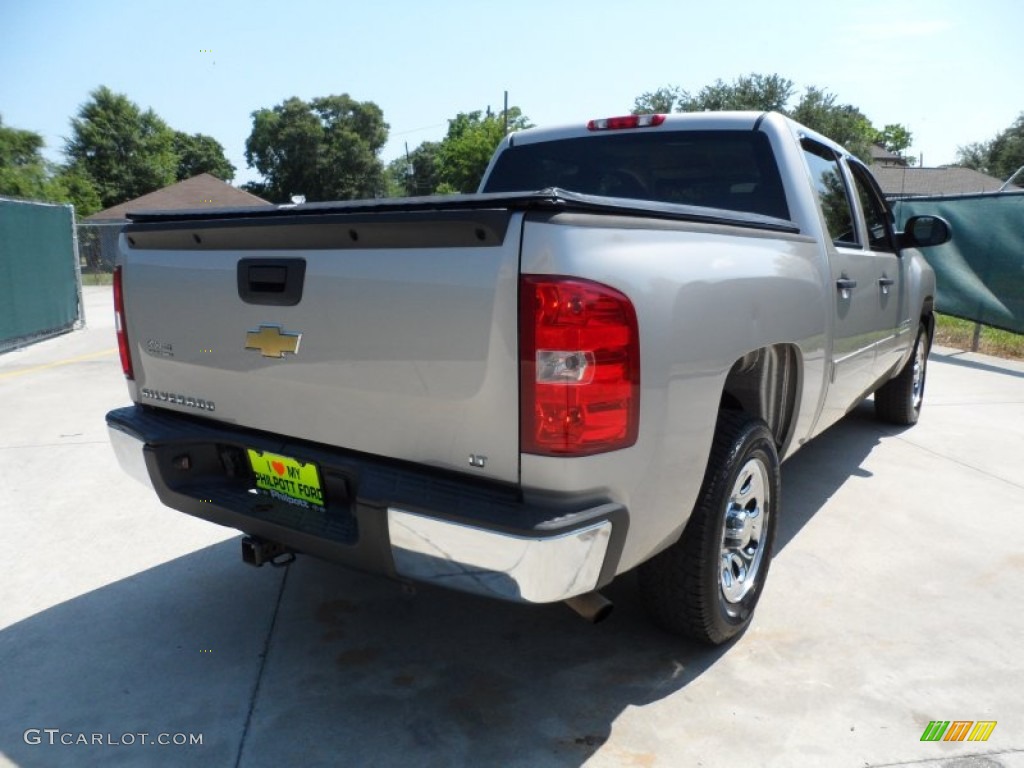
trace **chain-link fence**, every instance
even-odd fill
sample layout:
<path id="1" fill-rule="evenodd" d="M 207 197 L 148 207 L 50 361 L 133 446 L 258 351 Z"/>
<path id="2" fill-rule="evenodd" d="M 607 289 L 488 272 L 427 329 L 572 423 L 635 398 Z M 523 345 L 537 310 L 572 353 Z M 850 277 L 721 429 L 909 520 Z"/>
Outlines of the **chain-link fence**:
<path id="1" fill-rule="evenodd" d="M 116 256 L 119 235 L 124 225 L 124 221 L 104 222 L 83 222 L 78 223 L 77 228 L 80 260 L 82 275 L 96 276 L 112 274 Z"/>

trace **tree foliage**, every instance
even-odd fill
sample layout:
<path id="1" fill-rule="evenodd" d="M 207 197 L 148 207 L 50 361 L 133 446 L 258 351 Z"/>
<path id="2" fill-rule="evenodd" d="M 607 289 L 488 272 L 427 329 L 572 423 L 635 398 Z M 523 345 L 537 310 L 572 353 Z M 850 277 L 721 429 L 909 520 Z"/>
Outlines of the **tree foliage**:
<path id="1" fill-rule="evenodd" d="M 867 117 L 857 108 L 848 104 L 838 104 L 836 95 L 815 87 L 808 87 L 795 107 L 788 114 L 795 120 L 840 144 L 867 163 L 871 161 L 870 148 L 878 139 L 878 132 Z"/>
<path id="2" fill-rule="evenodd" d="M 174 131 L 174 151 L 177 157 L 176 179 L 181 181 L 203 173 L 209 173 L 223 181 L 229 181 L 234 177 L 235 167 L 226 158 L 223 146 L 212 137 L 198 133 L 190 135 L 179 131 Z"/>
<path id="3" fill-rule="evenodd" d="M 384 184 L 383 169 L 379 154 L 387 140 L 388 127 L 376 103 L 356 101 L 346 94 L 315 98 L 308 102 L 293 97 L 271 109 L 261 109 L 252 113 L 253 129 L 246 143 L 246 161 L 264 177 L 263 182 L 246 186 L 276 202 L 284 202 L 294 195 L 304 195 L 308 201 L 338 200 L 372 197 L 380 192 Z"/>
<path id="4" fill-rule="evenodd" d="M 679 86 L 669 85 L 641 95 L 634 102 L 633 114 L 678 112 L 741 110 L 784 111 L 794 92 L 793 82 L 776 74 L 766 75 L 753 73 L 738 78 L 731 84 L 719 79 L 712 84 L 704 86 L 695 96 Z"/>
<path id="5" fill-rule="evenodd" d="M 0 116 L 0 195 L 47 201 L 73 203 L 78 216 L 87 216 L 101 208 L 100 200 L 91 179 L 87 175 L 72 169 L 53 165 L 45 160 L 41 153 L 44 142 L 42 136 L 34 132 L 5 126 Z"/>
<path id="6" fill-rule="evenodd" d="M 391 196 L 420 196 L 434 194 L 440 184 L 438 161 L 439 142 L 425 141 L 408 154 L 398 157 L 388 165 L 387 174 L 388 179 L 387 194 Z"/>
<path id="7" fill-rule="evenodd" d="M 2 115 L 0 118 L 0 168 L 14 168 L 30 166 L 42 162 L 41 150 L 44 144 L 42 136 L 32 131 L 19 129 L 3 125 Z"/>
<path id="8" fill-rule="evenodd" d="M 870 161 L 870 148 L 873 143 L 883 143 L 890 151 L 900 152 L 910 146 L 912 134 L 901 124 L 890 124 L 879 132 L 859 109 L 851 105 L 838 103 L 837 95 L 816 87 L 808 87 L 794 104 L 796 90 L 793 81 L 775 74 L 767 75 L 751 73 L 728 83 L 719 79 L 692 95 L 681 87 L 672 85 L 642 94 L 634 102 L 633 113 L 741 110 L 778 111 L 837 142 L 866 161 Z"/>
<path id="9" fill-rule="evenodd" d="M 44 143 L 42 136 L 34 132 L 5 126 L 0 116 L 0 195 L 27 198 L 41 198 L 47 178 L 45 162 L 41 152 Z"/>
<path id="10" fill-rule="evenodd" d="M 988 142 L 979 142 L 959 147 L 957 154 L 957 164 L 977 170 L 1003 180 L 1007 180 L 1024 165 L 1024 113 L 1021 113 L 1013 123 Z M 1019 175 L 1015 183 L 1022 184 Z"/>
<path id="11" fill-rule="evenodd" d="M 767 75 L 753 73 L 738 78 L 731 84 L 718 79 L 714 84 L 703 87 L 695 97 L 687 97 L 681 101 L 682 111 L 762 110 L 767 111 L 783 111 L 793 94 L 794 85 L 792 81 L 775 74 Z"/>
<path id="12" fill-rule="evenodd" d="M 459 192 L 469 193 L 476 191 L 494 151 L 505 135 L 506 117 L 504 113 L 493 113 L 488 110 L 485 114 L 479 111 L 460 113 L 454 118 L 450 119 L 447 134 L 438 147 L 436 155 L 438 185 L 435 190 L 442 193 Z M 520 130 L 531 126 L 518 107 L 510 107 L 507 116 L 508 131 Z"/>
<path id="13" fill-rule="evenodd" d="M 900 124 L 886 124 L 879 133 L 877 142 L 887 150 L 894 153 L 902 155 L 905 150 L 909 148 L 912 143 L 913 137 L 911 132 L 904 126 Z"/>
<path id="14" fill-rule="evenodd" d="M 80 107 L 76 117 L 71 120 L 72 136 L 66 141 L 65 150 L 71 169 L 92 179 L 103 207 L 109 207 L 176 182 L 178 160 L 174 148 L 174 133 L 165 122 L 150 109 L 143 111 L 123 94 L 115 93 L 104 85 L 91 92 L 89 100 Z"/>
<path id="15" fill-rule="evenodd" d="M 687 111 L 684 106 L 690 98 L 688 93 L 677 85 L 668 85 L 651 92 L 646 92 L 634 100 L 633 114 L 649 114 L 666 113 Z"/>
<path id="16" fill-rule="evenodd" d="M 48 190 L 48 199 L 58 202 L 67 202 L 73 204 L 77 216 L 85 217 L 102 209 L 102 202 L 91 177 L 84 173 L 72 167 L 62 166 L 51 179 Z"/>

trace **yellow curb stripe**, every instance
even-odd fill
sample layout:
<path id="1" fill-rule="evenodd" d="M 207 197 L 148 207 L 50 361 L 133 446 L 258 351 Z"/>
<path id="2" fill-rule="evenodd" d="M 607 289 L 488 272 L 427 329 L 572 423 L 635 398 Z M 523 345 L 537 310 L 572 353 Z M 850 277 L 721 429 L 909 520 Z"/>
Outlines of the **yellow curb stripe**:
<path id="1" fill-rule="evenodd" d="M 75 357 L 35 366 L 2 373 L 0 373 L 0 380 L 12 378 L 56 367 L 68 365 L 118 353 L 117 347 L 82 355 Z"/>

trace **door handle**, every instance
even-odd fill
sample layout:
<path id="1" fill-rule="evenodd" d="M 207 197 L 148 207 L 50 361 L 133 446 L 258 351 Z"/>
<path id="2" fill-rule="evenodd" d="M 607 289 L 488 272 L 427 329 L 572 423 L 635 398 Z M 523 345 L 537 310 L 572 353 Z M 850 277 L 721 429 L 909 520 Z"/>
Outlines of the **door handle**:
<path id="1" fill-rule="evenodd" d="M 895 284 L 895 280 L 884 276 L 877 281 L 880 287 L 886 288 Z"/>
<path id="2" fill-rule="evenodd" d="M 244 258 L 239 260 L 237 267 L 237 286 L 239 297 L 247 304 L 271 306 L 293 306 L 299 303 L 302 297 L 306 266 L 305 258 Z"/>
<path id="3" fill-rule="evenodd" d="M 845 300 L 850 298 L 852 289 L 857 286 L 857 281 L 845 277 L 841 277 L 835 281 L 840 294 L 840 297 Z"/>

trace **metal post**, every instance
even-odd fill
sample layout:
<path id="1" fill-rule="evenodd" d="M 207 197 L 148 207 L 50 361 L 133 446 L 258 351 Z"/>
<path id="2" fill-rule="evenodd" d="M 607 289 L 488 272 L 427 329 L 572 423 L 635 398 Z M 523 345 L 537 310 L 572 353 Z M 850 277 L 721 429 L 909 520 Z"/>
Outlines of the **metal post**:
<path id="1" fill-rule="evenodd" d="M 1021 166 L 1002 184 L 998 191 L 1001 192 L 1005 190 L 1015 179 L 1018 175 L 1024 172 L 1024 166 Z"/>
<path id="2" fill-rule="evenodd" d="M 976 321 L 974 327 L 971 350 L 973 352 L 977 352 L 979 348 L 980 342 L 980 337 L 982 328 L 982 324 Z"/>
<path id="3" fill-rule="evenodd" d="M 83 295 L 81 265 L 75 211 L 73 205 L 69 204 L 65 206 L 70 210 L 71 229 L 73 249 L 73 254 L 78 301 L 79 315 L 76 325 L 76 329 L 84 328 L 86 324 L 85 308 L 84 304 Z"/>

